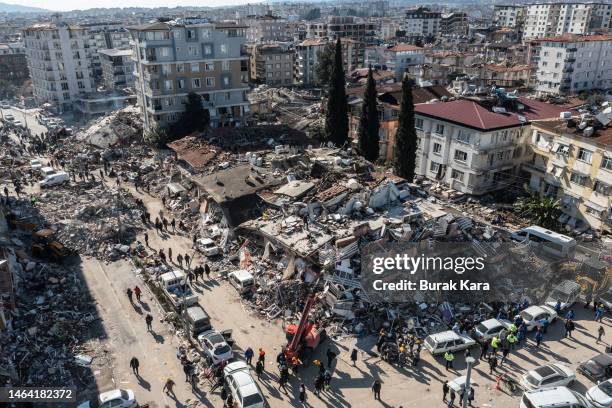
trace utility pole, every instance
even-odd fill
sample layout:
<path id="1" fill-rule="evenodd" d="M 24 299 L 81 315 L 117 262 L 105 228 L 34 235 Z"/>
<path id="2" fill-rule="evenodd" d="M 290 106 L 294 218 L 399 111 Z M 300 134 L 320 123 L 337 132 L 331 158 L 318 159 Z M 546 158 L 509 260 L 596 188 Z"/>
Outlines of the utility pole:
<path id="1" fill-rule="evenodd" d="M 464 395 L 462 402 L 462 408 L 467 408 L 469 395 L 471 387 L 470 383 L 471 377 L 471 372 L 472 366 L 476 359 L 470 356 L 467 356 L 465 360 L 467 365 L 466 381 L 465 382 L 463 395 Z"/>

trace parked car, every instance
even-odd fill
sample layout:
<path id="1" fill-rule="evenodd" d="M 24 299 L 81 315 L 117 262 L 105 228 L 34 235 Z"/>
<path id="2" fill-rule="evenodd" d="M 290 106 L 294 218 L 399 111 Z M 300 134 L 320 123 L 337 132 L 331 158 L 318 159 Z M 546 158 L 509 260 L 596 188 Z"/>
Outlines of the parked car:
<path id="1" fill-rule="evenodd" d="M 578 371 L 594 382 L 598 382 L 605 381 L 612 378 L 612 353 L 602 353 L 595 356 L 578 366 Z"/>
<path id="2" fill-rule="evenodd" d="M 14 116 L 12 114 L 8 113 L 9 114 L 5 114 L 4 117 L 5 120 L 11 122 L 15 120 Z"/>
<path id="3" fill-rule="evenodd" d="M 65 172 L 58 172 L 58 173 L 50 175 L 46 177 L 41 181 L 39 183 L 40 188 L 44 188 L 52 186 L 61 184 L 65 182 L 69 181 L 69 174 Z"/>
<path id="4" fill-rule="evenodd" d="M 542 327 L 542 321 L 545 320 L 550 324 L 557 318 L 557 314 L 554 309 L 545 305 L 541 306 L 531 306 L 527 308 L 520 312 L 520 316 L 521 316 L 526 326 L 528 331 L 532 331 L 537 327 Z"/>
<path id="5" fill-rule="evenodd" d="M 251 375 L 249 367 L 244 361 L 238 361 L 226 365 L 223 371 L 226 387 L 232 396 L 234 401 L 239 408 L 263 408 L 265 405 L 265 400 L 257 384 Z"/>
<path id="6" fill-rule="evenodd" d="M 30 165 L 33 170 L 39 170 L 42 168 L 42 164 L 40 160 L 36 159 L 32 159 L 31 161 L 30 159 Z"/>
<path id="7" fill-rule="evenodd" d="M 219 248 L 212 239 L 208 238 L 201 238 L 197 240 L 197 249 L 206 256 L 209 257 L 217 255 L 221 252 Z"/>
<path id="8" fill-rule="evenodd" d="M 546 388 L 528 391 L 525 392 L 522 397 L 520 403 L 520 408 L 591 408 L 585 398 L 577 392 L 565 387 L 552 387 L 550 388 Z"/>
<path id="9" fill-rule="evenodd" d="M 0 104 L 0 108 L 5 109 L 9 109 L 11 108 L 10 104 L 7 103 L 7 102 L 3 102 Z"/>
<path id="10" fill-rule="evenodd" d="M 100 394 L 96 400 L 88 401 L 80 404 L 77 408 L 134 408 L 138 407 L 138 403 L 135 398 L 133 390 L 127 389 L 116 389 L 114 390 L 105 392 Z"/>
<path id="11" fill-rule="evenodd" d="M 228 274 L 228 280 L 231 285 L 241 294 L 246 293 L 252 289 L 254 285 L 254 278 L 252 274 L 246 270 L 237 270 Z"/>
<path id="12" fill-rule="evenodd" d="M 448 351 L 457 352 L 469 348 L 475 345 L 477 341 L 466 335 L 458 334 L 451 330 L 429 335 L 424 340 L 425 348 L 429 350 L 432 355 L 442 354 Z"/>
<path id="13" fill-rule="evenodd" d="M 606 381 L 594 386 L 587 391 L 585 395 L 586 399 L 592 407 L 597 408 L 612 408 L 612 378 Z"/>
<path id="14" fill-rule="evenodd" d="M 521 383 L 524 388 L 528 390 L 532 390 L 542 388 L 562 386 L 566 386 L 570 385 L 575 381 L 576 377 L 575 373 L 567 366 L 560 363 L 554 362 L 538 367 L 529 371 L 523 375 Z"/>
<path id="15" fill-rule="evenodd" d="M 220 333 L 214 330 L 208 330 L 197 336 L 198 340 L 202 346 L 205 354 L 207 358 L 212 364 L 216 365 L 229 360 L 233 357 L 233 352 L 230 345 L 226 341 L 225 337 Z"/>
<path id="16" fill-rule="evenodd" d="M 18 120 L 12 122 L 15 127 L 21 127 L 23 128 L 24 126 L 22 122 Z"/>
<path id="17" fill-rule="evenodd" d="M 612 289 L 609 290 L 598 297 L 597 298 L 597 302 L 603 304 L 605 308 L 609 311 L 612 310 Z"/>
<path id="18" fill-rule="evenodd" d="M 561 310 L 565 310 L 572 306 L 576 301 L 581 292 L 581 288 L 580 284 L 574 281 L 565 280 L 554 287 L 549 295 L 546 300 L 545 304 L 552 308 L 556 307 L 557 302 L 560 302 Z"/>
<path id="19" fill-rule="evenodd" d="M 512 323 L 510 321 L 503 319 L 491 319 L 484 321 L 475 326 L 473 336 L 477 341 L 482 342 L 487 341 L 500 334 L 503 329 L 508 330 L 508 329 Z"/>

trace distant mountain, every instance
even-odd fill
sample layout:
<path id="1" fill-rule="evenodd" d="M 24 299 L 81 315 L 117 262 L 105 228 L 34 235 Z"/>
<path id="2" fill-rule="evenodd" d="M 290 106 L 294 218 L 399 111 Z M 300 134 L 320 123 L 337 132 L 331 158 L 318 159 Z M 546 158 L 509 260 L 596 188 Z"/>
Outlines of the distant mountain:
<path id="1" fill-rule="evenodd" d="M 0 1 L 0 12 L 13 13 L 39 13 L 50 12 L 50 10 L 35 7 L 23 6 L 22 5 L 2 3 Z"/>

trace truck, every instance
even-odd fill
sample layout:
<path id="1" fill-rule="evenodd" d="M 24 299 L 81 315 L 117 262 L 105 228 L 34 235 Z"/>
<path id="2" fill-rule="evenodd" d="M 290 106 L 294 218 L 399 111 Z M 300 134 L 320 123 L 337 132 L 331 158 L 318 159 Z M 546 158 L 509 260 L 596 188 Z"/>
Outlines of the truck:
<path id="1" fill-rule="evenodd" d="M 163 293 L 176 310 L 196 304 L 198 301 L 198 296 L 192 290 L 187 280 L 186 274 L 180 270 L 174 270 L 160 275 L 159 282 Z"/>
<path id="2" fill-rule="evenodd" d="M 74 252 L 70 250 L 63 244 L 56 239 L 56 231 L 47 228 L 34 232 L 33 237 L 32 252 L 35 257 L 52 259 L 57 262 L 61 262 L 66 258 L 74 254 Z"/>

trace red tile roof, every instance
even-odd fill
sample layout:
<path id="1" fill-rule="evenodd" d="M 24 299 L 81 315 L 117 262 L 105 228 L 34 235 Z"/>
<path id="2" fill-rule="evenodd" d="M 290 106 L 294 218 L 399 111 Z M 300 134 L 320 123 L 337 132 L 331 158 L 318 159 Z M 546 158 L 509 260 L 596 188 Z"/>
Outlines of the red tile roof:
<path id="1" fill-rule="evenodd" d="M 440 119 L 475 129 L 482 130 L 490 130 L 518 126 L 522 123 L 518 116 L 524 116 L 529 121 L 555 118 L 559 118 L 560 113 L 567 110 L 566 108 L 525 98 L 518 98 L 518 101 L 524 105 L 524 110 L 517 112 L 496 113 L 488 109 L 476 102 L 471 100 L 463 99 L 447 102 L 415 105 L 415 112 L 423 115 Z"/>
<path id="2" fill-rule="evenodd" d="M 411 44 L 403 43 L 399 43 L 394 46 L 387 49 L 387 51 L 396 52 L 419 51 L 424 49 L 423 48 Z"/>

